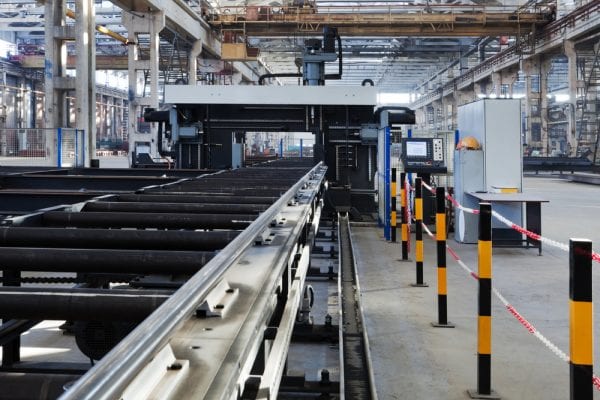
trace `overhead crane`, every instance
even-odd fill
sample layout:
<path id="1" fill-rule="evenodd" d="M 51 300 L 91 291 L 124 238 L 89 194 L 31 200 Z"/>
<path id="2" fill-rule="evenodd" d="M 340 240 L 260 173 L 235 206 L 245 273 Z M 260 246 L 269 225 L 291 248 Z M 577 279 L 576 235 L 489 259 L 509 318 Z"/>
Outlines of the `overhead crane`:
<path id="1" fill-rule="evenodd" d="M 247 36 L 256 37 L 266 36 L 271 37 L 288 36 L 300 33 L 318 33 L 326 25 L 336 27 L 342 36 L 440 36 L 479 36 L 520 35 L 528 33 L 550 22 L 551 14 L 550 9 L 515 10 L 509 8 L 477 6 L 451 5 L 421 7 L 397 5 L 361 5 L 351 6 L 304 7 L 258 6 L 221 7 L 205 17 L 211 26 L 223 30 L 236 30 L 244 32 Z"/>

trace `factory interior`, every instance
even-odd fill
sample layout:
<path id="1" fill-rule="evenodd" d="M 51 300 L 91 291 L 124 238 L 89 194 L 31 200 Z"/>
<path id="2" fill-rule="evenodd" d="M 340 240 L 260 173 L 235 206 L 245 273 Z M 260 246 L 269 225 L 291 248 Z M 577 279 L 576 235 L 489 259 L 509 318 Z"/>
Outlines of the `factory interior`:
<path id="1" fill-rule="evenodd" d="M 361 399 L 600 399 L 600 378 L 594 374 L 594 359 L 600 357 L 594 331 L 600 329 L 600 307 L 593 307 L 594 288 L 599 284 L 600 233 L 600 0 L 0 0 L 0 400 Z"/>

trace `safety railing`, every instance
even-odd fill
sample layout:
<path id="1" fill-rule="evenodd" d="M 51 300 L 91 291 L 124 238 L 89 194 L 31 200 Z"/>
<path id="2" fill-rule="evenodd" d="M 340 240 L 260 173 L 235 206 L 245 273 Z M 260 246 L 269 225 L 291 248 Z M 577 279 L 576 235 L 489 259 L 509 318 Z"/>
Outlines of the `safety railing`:
<path id="1" fill-rule="evenodd" d="M 13 129 L 0 129 L 0 165 L 21 165 L 59 167 L 83 167 L 85 163 L 85 131 L 72 128 L 45 129 L 39 128 L 15 128 Z"/>
<path id="2" fill-rule="evenodd" d="M 447 296 L 449 291 L 446 280 L 446 257 L 442 250 L 446 250 L 460 267 L 479 283 L 478 300 L 477 389 L 468 391 L 472 398 L 498 398 L 491 385 L 491 335 L 492 325 L 491 300 L 492 294 L 500 301 L 505 308 L 528 332 L 532 334 L 548 349 L 558 357 L 570 365 L 571 399 L 593 399 L 594 389 L 600 391 L 600 378 L 593 373 L 592 262 L 600 262 L 600 254 L 593 251 L 591 241 L 583 239 L 571 239 L 568 245 L 542 236 L 518 225 L 493 210 L 490 203 L 481 203 L 479 209 L 464 207 L 442 188 L 433 188 L 417 178 L 414 188 L 401 177 L 400 186 L 408 192 L 415 191 L 415 221 L 417 232 L 417 242 L 415 258 L 418 284 L 423 272 L 423 243 L 419 244 L 419 232 L 425 232 L 428 237 L 437 242 L 438 312 L 438 323 L 431 323 L 435 327 L 454 327 L 447 321 Z M 569 295 L 570 355 L 562 350 L 545 336 L 512 305 L 492 283 L 492 246 L 491 223 L 492 217 L 529 238 L 554 247 L 569 253 Z M 479 220 L 478 249 L 478 273 L 464 263 L 457 254 L 445 241 L 446 223 L 445 203 L 446 199 L 456 208 L 465 212 L 478 215 Z M 420 217 L 422 205 L 420 203 L 423 189 L 436 195 L 436 234 L 432 233 Z M 406 202 L 407 195 L 403 189 L 401 193 L 402 205 Z M 402 260 L 408 260 L 403 248 Z M 414 284 L 411 286 L 425 286 Z"/>

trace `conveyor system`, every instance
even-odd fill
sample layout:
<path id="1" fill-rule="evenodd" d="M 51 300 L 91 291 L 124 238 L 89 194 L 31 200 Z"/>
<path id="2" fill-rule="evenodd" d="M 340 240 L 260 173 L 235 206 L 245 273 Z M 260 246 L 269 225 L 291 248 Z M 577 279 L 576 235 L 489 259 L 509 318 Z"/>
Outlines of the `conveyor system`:
<path id="1" fill-rule="evenodd" d="M 0 229 L 0 261 L 3 285 L 0 289 L 0 343 L 3 347 L 0 398 L 6 398 L 5 386 L 11 390 L 10 398 L 39 398 L 43 384 L 47 395 L 67 399 L 191 398 L 241 398 L 276 397 L 283 373 L 292 332 L 303 294 L 311 247 L 320 218 L 326 170 L 322 163 L 277 160 L 265 166 L 198 174 L 194 177 L 163 181 L 151 180 L 152 185 L 121 193 L 103 195 L 72 205 L 61 205 L 4 220 Z M 66 319 L 66 328 L 74 333 L 80 350 L 95 362 L 93 366 L 67 363 L 35 364 L 20 361 L 20 334 L 44 319 Z M 74 287 L 32 286 L 27 282 L 47 283 L 59 278 L 78 284 Z M 47 280 L 34 271 L 52 272 Z"/>

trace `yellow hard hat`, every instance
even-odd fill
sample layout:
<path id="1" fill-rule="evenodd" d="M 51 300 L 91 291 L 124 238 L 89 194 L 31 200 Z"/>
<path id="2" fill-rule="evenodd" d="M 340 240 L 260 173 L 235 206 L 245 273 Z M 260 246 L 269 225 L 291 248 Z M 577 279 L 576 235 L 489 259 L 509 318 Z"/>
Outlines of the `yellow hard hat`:
<path id="1" fill-rule="evenodd" d="M 472 150 L 476 150 L 481 149 L 481 145 L 479 143 L 477 139 L 472 136 L 466 136 L 459 141 L 456 147 L 456 149 L 463 149 L 461 148 Z"/>

